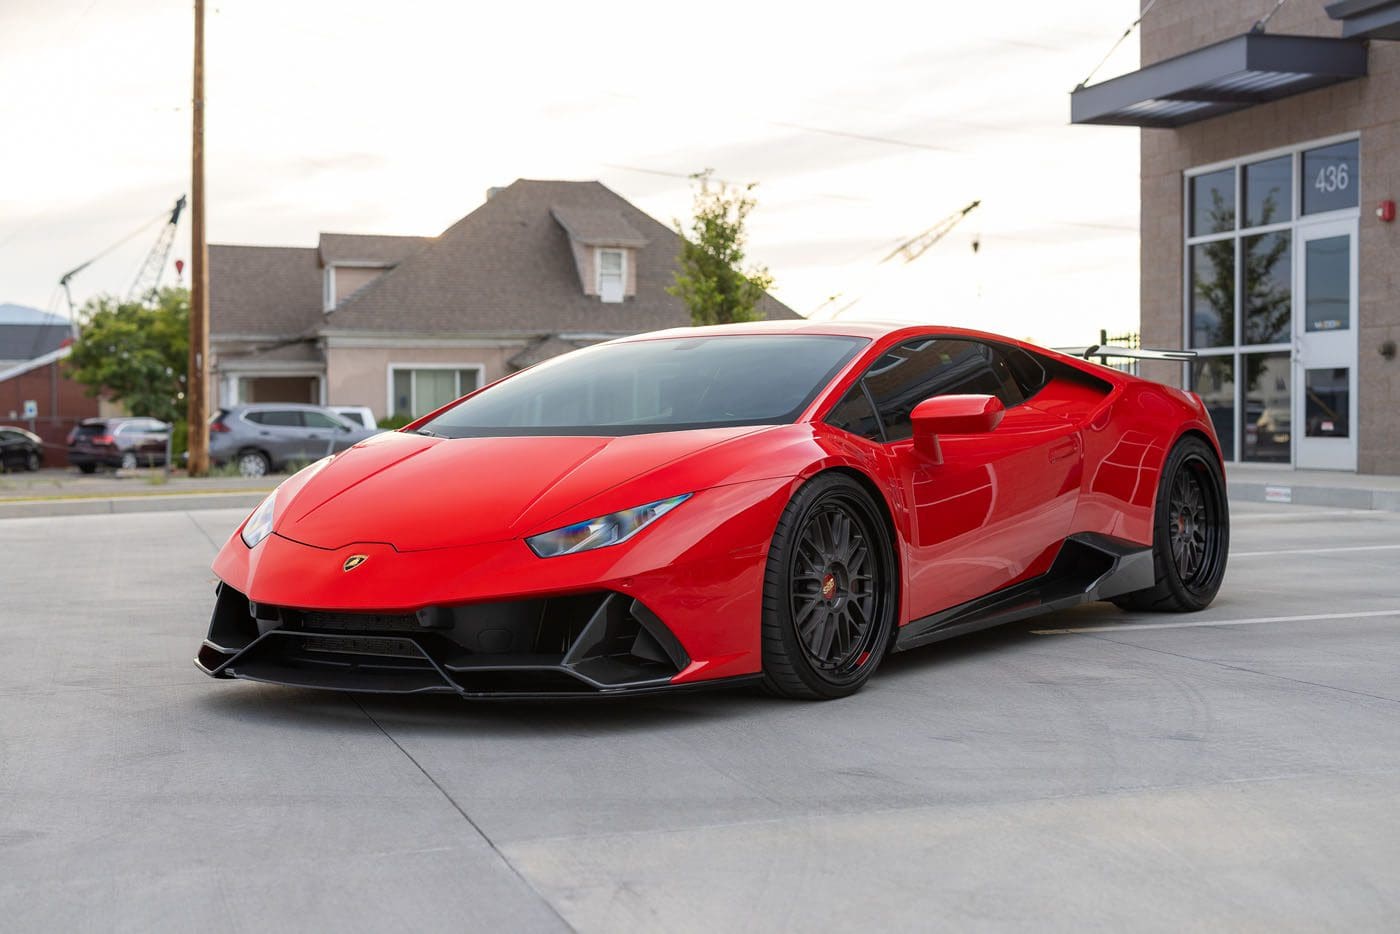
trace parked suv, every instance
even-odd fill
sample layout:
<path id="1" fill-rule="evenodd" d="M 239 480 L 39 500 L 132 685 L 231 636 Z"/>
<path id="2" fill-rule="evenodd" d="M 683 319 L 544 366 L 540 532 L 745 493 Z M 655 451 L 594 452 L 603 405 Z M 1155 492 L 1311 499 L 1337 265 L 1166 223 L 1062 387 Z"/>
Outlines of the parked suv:
<path id="1" fill-rule="evenodd" d="M 243 476 L 261 476 L 296 463 L 308 463 L 347 448 L 379 431 L 356 427 L 323 407 L 289 403 L 239 405 L 221 409 L 211 418 L 209 440 L 211 462 L 217 465 L 235 463 Z"/>
<path id="2" fill-rule="evenodd" d="M 128 469 L 161 465 L 165 463 L 171 425 L 153 418 L 139 417 L 85 418 L 67 437 L 69 462 L 85 473 L 92 473 L 100 466 Z"/>

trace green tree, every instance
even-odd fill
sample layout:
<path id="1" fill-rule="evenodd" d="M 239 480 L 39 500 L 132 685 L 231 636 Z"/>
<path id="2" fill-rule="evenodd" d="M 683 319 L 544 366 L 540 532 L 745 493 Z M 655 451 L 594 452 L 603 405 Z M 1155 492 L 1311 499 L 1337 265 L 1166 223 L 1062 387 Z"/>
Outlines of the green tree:
<path id="1" fill-rule="evenodd" d="M 756 204 L 752 194 L 754 183 L 738 189 L 713 179 L 711 169 L 692 176 L 698 183 L 689 231 L 677 220 L 674 227 L 682 240 L 674 282 L 666 291 L 684 301 L 696 326 L 758 320 L 764 316 L 756 306 L 774 280 L 765 267 L 757 266 L 744 271 L 745 222 Z"/>
<path id="2" fill-rule="evenodd" d="M 80 334 L 67 361 L 68 375 L 86 387 L 88 395 L 95 396 L 105 391 L 136 415 L 152 417 L 173 423 L 184 421 L 189 344 L 188 340 L 189 292 L 182 288 L 164 288 L 152 304 L 121 302 L 110 296 L 98 296 L 84 305 L 80 319 Z"/>

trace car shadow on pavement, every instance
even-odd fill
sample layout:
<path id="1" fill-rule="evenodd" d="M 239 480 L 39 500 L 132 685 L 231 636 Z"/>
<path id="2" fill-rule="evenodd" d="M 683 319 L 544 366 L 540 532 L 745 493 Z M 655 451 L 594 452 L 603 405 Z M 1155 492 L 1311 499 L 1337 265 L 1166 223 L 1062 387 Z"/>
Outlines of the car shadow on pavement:
<path id="1" fill-rule="evenodd" d="M 275 727 L 318 730 L 373 720 L 381 725 L 444 734 L 474 733 L 497 736 L 611 732 L 644 732 L 703 722 L 781 712 L 812 703 L 771 697 L 754 685 L 636 696 L 586 697 L 548 700 L 532 699 L 469 700 L 446 694 L 395 695 L 357 694 L 236 681 L 222 682 L 198 702 L 211 713 Z M 841 703 L 860 703 L 877 693 L 882 683 L 907 686 L 911 679 L 934 675 L 937 668 L 1013 652 L 1040 638 L 1033 631 L 1119 620 L 1124 614 L 1107 604 L 1088 606 L 997 627 L 889 656 L 866 689 Z"/>
<path id="2" fill-rule="evenodd" d="M 762 705 L 789 703 L 763 695 L 757 688 L 728 688 L 650 696 L 556 699 L 467 700 L 453 695 L 367 695 L 239 682 L 221 685 L 197 702 L 211 714 L 254 724 L 285 728 L 318 730 L 373 720 L 384 727 L 409 728 L 416 732 L 473 733 L 492 735 L 538 735 L 542 732 L 645 732 L 688 723 L 746 716 Z"/>

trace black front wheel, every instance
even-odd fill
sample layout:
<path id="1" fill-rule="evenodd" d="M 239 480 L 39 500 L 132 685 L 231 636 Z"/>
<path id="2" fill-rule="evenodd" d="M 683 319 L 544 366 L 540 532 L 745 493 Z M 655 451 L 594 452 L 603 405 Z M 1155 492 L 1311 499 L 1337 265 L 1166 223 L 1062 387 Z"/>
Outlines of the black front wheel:
<path id="1" fill-rule="evenodd" d="M 860 483 L 843 473 L 821 474 L 799 489 L 781 516 L 769 553 L 765 578 L 762 625 L 764 686 L 771 692 L 788 698 L 829 699 L 851 695 L 869 679 L 887 651 L 894 632 L 898 594 L 891 536 L 878 505 Z"/>
<path id="2" fill-rule="evenodd" d="M 1154 517 L 1154 561 L 1156 586 L 1113 599 L 1123 609 L 1180 612 L 1198 611 L 1210 605 L 1222 584 L 1228 555 L 1230 523 L 1223 470 L 1213 448 L 1201 438 L 1191 435 L 1178 442 L 1170 453 L 1162 471 Z"/>

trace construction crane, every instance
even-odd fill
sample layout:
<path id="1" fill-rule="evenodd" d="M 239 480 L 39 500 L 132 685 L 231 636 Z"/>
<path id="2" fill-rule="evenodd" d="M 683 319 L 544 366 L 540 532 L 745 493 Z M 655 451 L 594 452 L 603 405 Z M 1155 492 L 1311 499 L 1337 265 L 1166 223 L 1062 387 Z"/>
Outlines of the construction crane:
<path id="1" fill-rule="evenodd" d="M 945 237 L 969 214 L 980 206 L 980 199 L 971 202 L 960 210 L 945 217 L 921 233 L 900 243 L 869 270 L 865 283 L 867 287 L 877 274 L 879 267 L 901 255 L 906 264 L 915 261 Z M 826 316 L 833 319 L 847 311 L 860 301 L 860 293 Z M 814 317 L 844 297 L 842 293 L 837 292 L 810 313 Z M 980 236 L 973 239 L 972 248 L 975 254 L 980 248 Z"/>
<path id="2" fill-rule="evenodd" d="M 70 319 L 76 325 L 76 308 L 71 291 L 70 283 L 74 277 L 102 258 L 134 239 L 162 220 L 166 221 L 153 246 L 146 256 L 126 301 L 142 300 L 156 293 L 165 264 L 171 250 L 179 219 L 186 205 L 186 198 L 183 194 L 170 212 L 164 212 L 63 275 L 58 282 L 66 297 Z M 150 283 L 142 289 L 143 283 Z"/>
<path id="3" fill-rule="evenodd" d="M 127 296 L 127 302 L 152 300 L 158 295 L 160 281 L 172 248 L 180 217 L 186 206 L 186 198 L 183 194 L 175 204 L 170 214 L 167 224 L 163 226 L 137 275 Z"/>
<path id="4" fill-rule="evenodd" d="M 932 226 L 914 237 L 903 242 L 881 260 L 881 265 L 898 256 L 903 256 L 905 263 L 910 263 L 917 259 L 954 229 L 963 219 L 980 205 L 980 200 L 974 200 L 961 210 L 942 219 Z"/>

